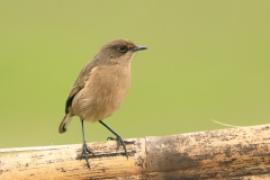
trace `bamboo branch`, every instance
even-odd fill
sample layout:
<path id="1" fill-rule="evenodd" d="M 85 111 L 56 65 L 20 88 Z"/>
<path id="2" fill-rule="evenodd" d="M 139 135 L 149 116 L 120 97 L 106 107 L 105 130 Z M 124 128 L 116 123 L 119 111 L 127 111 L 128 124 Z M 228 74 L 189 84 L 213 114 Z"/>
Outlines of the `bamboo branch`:
<path id="1" fill-rule="evenodd" d="M 160 137 L 149 137 L 133 139 L 128 139 L 127 149 L 129 154 L 128 160 L 123 154 L 123 149 L 116 150 L 116 143 L 113 141 L 93 143 L 88 144 L 96 155 L 89 158 L 91 169 L 87 168 L 85 161 L 80 159 L 81 149 L 81 145 L 66 145 L 39 147 L 0 149 L 0 179 L 8 180 L 11 179 L 112 179 L 150 179 L 158 180 L 167 179 L 171 180 L 176 179 L 270 179 L 270 125 L 260 125 L 262 126 L 245 127 L 184 134 Z"/>

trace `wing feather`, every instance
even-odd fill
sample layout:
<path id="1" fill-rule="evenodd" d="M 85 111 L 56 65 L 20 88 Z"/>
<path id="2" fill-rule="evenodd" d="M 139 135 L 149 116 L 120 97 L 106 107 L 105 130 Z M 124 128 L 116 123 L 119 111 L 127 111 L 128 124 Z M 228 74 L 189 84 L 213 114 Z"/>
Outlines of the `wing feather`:
<path id="1" fill-rule="evenodd" d="M 91 62 L 82 69 L 77 78 L 70 92 L 66 101 L 65 108 L 65 112 L 66 114 L 69 113 L 71 108 L 72 102 L 75 96 L 84 88 L 85 84 L 85 83 L 89 78 L 91 74 L 91 71 L 98 65 L 98 61 L 97 58 Z"/>

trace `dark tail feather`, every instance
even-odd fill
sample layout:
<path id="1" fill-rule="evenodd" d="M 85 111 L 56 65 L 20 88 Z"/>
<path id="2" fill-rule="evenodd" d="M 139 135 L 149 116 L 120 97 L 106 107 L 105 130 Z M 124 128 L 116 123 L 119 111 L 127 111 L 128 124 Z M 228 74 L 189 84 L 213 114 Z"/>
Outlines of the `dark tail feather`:
<path id="1" fill-rule="evenodd" d="M 69 113 L 65 115 L 62 121 L 59 126 L 59 130 L 58 128 L 59 133 L 63 133 L 66 132 L 68 124 L 70 123 L 72 117 L 71 117 Z"/>

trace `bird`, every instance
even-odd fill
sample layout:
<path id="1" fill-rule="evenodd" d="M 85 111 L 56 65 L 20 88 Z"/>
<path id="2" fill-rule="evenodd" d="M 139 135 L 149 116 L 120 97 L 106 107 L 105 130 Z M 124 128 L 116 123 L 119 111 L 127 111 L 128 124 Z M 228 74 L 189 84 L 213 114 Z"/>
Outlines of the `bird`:
<path id="1" fill-rule="evenodd" d="M 112 133 L 116 137 L 109 137 L 108 139 L 117 141 L 117 147 L 122 146 L 124 150 L 124 154 L 128 158 L 126 147 L 126 143 L 123 138 L 104 122 L 104 120 L 113 114 L 120 106 L 129 89 L 131 78 L 131 62 L 136 52 L 146 50 L 148 47 L 137 45 L 130 40 L 120 39 L 116 39 L 102 46 L 99 51 L 90 62 L 83 67 L 74 83 L 66 100 L 65 107 L 65 114 L 58 128 L 59 133 L 63 133 L 67 131 L 67 127 L 74 116 L 79 117 L 81 123 L 82 139 L 82 151 L 81 158 L 86 160 L 87 166 L 90 168 L 89 158 L 90 154 L 94 154 L 87 145 L 86 142 L 84 122 L 98 122 Z"/>

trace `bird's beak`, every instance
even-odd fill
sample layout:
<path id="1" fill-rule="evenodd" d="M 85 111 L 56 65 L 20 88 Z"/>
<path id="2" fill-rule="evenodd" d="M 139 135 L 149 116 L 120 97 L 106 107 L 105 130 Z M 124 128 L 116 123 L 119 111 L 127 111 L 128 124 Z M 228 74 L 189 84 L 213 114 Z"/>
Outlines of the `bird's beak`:
<path id="1" fill-rule="evenodd" d="M 133 50 L 133 51 L 137 52 L 135 51 L 140 51 L 145 50 L 148 48 L 144 46 L 136 46 Z"/>

